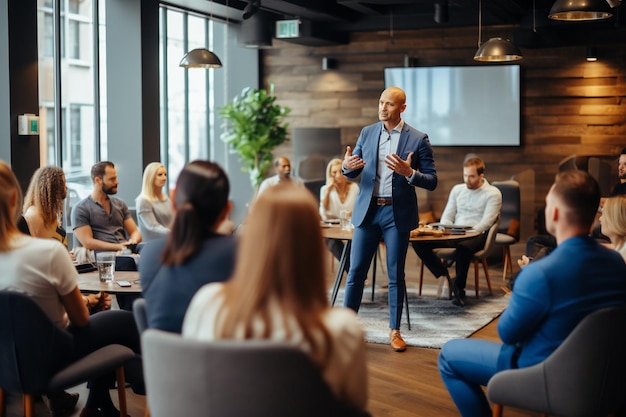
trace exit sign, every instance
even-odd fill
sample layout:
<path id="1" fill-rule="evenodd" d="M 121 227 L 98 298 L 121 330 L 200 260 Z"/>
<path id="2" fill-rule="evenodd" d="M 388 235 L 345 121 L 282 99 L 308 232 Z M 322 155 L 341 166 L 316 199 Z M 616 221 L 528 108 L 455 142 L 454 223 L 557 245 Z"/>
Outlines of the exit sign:
<path id="1" fill-rule="evenodd" d="M 292 20 L 280 20 L 276 22 L 276 38 L 295 38 L 299 37 L 299 25 L 300 23 L 298 19 Z"/>

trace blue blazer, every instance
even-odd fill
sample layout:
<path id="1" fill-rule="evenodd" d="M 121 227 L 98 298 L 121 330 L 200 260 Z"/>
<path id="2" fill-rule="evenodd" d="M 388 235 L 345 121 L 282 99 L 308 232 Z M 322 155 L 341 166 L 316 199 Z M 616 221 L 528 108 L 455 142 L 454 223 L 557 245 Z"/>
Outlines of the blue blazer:
<path id="1" fill-rule="evenodd" d="M 399 232 L 408 232 L 416 228 L 418 224 L 418 211 L 416 194 L 413 187 L 417 186 L 433 191 L 437 185 L 437 177 L 432 150 L 428 136 L 405 123 L 400 135 L 396 154 L 405 161 L 410 153 L 414 152 L 411 167 L 418 171 L 410 183 L 404 176 L 394 173 L 392 181 L 392 192 L 394 220 Z M 353 152 L 365 161 L 366 165 L 362 169 L 342 172 L 349 178 L 361 177 L 352 217 L 353 224 L 358 227 L 362 225 L 370 209 L 377 207 L 371 204 L 374 190 L 377 165 L 379 136 L 383 126 L 382 121 L 363 128 L 360 134 Z"/>

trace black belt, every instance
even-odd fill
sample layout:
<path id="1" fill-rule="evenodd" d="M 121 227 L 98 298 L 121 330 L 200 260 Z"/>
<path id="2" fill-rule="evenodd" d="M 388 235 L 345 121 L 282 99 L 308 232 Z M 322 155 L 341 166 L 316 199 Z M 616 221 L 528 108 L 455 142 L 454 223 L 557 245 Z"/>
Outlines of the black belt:
<path id="1" fill-rule="evenodd" d="M 391 205 L 392 205 L 393 201 L 392 198 L 376 197 L 374 197 L 375 202 L 376 200 L 376 205 L 380 206 Z"/>

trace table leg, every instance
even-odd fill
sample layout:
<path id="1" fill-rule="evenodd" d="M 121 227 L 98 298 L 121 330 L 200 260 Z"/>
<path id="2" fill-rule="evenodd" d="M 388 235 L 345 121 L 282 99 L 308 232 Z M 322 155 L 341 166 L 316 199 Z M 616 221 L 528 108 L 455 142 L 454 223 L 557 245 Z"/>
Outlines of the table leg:
<path id="1" fill-rule="evenodd" d="M 344 246 L 338 268 L 335 280 L 333 285 L 331 299 L 331 306 L 334 306 L 343 275 L 345 266 L 347 262 L 347 257 L 349 256 L 351 247 L 351 240 L 347 240 L 346 244 Z"/>

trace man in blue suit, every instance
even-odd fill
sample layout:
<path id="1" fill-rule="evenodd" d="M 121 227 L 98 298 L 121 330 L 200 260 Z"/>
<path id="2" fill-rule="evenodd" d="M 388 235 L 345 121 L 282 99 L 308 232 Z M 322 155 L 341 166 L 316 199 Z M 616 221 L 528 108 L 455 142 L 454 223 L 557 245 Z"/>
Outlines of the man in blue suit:
<path id="1" fill-rule="evenodd" d="M 382 236 L 387 248 L 387 258 L 390 317 L 390 340 L 393 351 L 404 351 L 407 347 L 399 332 L 405 291 L 405 263 L 410 233 L 418 224 L 417 198 L 413 187 L 418 186 L 432 191 L 436 188 L 437 178 L 432 149 L 427 135 L 407 125 L 400 116 L 406 107 L 406 95 L 399 87 L 391 87 L 382 92 L 378 107 L 379 122 L 363 128 L 353 151 L 348 146 L 344 158 L 342 171 L 348 178 L 355 178 L 361 174 L 360 187 L 353 210 L 352 221 L 355 227 L 350 257 L 351 262 L 347 280 L 344 305 L 358 312 L 369 267 Z"/>

